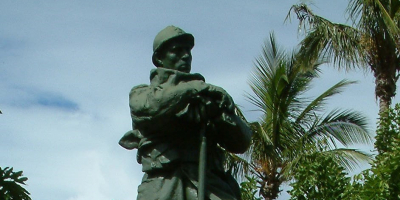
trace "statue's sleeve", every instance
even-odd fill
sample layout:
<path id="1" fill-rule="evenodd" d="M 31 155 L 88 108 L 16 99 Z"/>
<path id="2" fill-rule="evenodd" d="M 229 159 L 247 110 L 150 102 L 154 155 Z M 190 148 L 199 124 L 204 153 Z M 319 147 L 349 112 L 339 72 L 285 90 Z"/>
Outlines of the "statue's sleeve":
<path id="1" fill-rule="evenodd" d="M 234 153 L 244 153 L 249 147 L 251 142 L 252 132 L 247 122 L 238 115 L 240 112 L 235 108 L 235 104 L 232 98 L 225 90 L 221 88 L 216 86 L 210 85 L 208 91 L 202 95 L 206 98 L 205 99 L 210 101 L 205 103 L 209 114 L 209 119 L 215 130 L 213 135 L 215 136 L 218 143 L 227 150 Z"/>
<path id="2" fill-rule="evenodd" d="M 193 98 L 200 92 L 206 89 L 207 85 L 202 80 L 192 80 L 194 81 L 180 82 L 177 83 L 169 82 L 156 86 L 148 85 L 140 85 L 133 88 L 130 93 L 129 101 L 132 119 L 135 126 L 139 128 L 150 129 L 161 126 L 177 117 L 175 115 L 184 109 L 190 101 Z"/>
<path id="3" fill-rule="evenodd" d="M 227 150 L 234 153 L 244 153 L 249 147 L 251 142 L 252 132 L 247 122 L 237 115 L 233 113 L 227 112 L 223 112 L 220 117 L 215 120 L 214 123 L 216 128 L 218 143 Z"/>

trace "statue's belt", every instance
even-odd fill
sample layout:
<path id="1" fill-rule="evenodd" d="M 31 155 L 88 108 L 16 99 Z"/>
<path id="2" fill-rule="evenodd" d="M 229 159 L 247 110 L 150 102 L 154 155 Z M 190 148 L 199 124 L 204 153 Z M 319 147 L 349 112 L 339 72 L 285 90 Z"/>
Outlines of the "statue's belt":
<path id="1" fill-rule="evenodd" d="M 199 160 L 199 151 L 191 149 L 192 150 L 173 148 L 166 144 L 158 145 L 154 148 L 147 148 L 147 150 L 140 150 L 140 161 L 142 165 L 142 172 L 146 172 L 163 169 L 166 169 L 174 167 L 179 163 L 186 162 L 193 162 L 197 163 Z"/>

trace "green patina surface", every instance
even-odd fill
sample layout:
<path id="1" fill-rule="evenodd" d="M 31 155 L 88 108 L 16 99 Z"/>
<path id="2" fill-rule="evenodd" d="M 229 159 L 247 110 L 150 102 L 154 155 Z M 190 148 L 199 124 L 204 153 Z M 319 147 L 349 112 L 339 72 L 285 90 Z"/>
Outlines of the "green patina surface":
<path id="1" fill-rule="evenodd" d="M 247 124 L 235 114 L 235 105 L 230 95 L 223 88 L 207 83 L 202 75 L 190 72 L 192 59 L 191 50 L 194 45 L 194 37 L 190 34 L 177 27 L 169 26 L 158 33 L 154 41 L 152 62 L 157 68 L 152 70 L 150 74 L 150 85 L 145 84 L 133 87 L 129 95 L 129 103 L 132 119 L 133 129 L 125 134 L 120 141 L 120 145 L 128 149 L 138 149 L 137 161 L 142 165 L 142 170 L 145 174 L 141 184 L 138 189 L 138 200 L 191 200 L 198 199 L 199 177 L 199 166 L 201 162 L 205 163 L 205 199 L 217 200 L 228 199 L 240 199 L 240 192 L 238 184 L 230 174 L 225 171 L 223 166 L 225 159 L 221 147 L 233 153 L 242 153 L 247 150 L 251 139 L 251 131 Z M 202 134 L 207 138 L 207 143 L 202 143 L 208 155 L 202 157 L 206 160 L 199 161 L 201 148 Z"/>

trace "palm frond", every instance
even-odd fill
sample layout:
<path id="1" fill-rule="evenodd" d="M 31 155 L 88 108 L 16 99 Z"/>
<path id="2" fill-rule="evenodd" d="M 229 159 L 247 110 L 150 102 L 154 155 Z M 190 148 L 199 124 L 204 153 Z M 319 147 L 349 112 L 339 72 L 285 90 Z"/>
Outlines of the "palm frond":
<path id="1" fill-rule="evenodd" d="M 323 118 L 319 124 L 309 131 L 307 138 L 322 137 L 328 137 L 335 146 L 337 141 L 341 144 L 345 146 L 356 144 L 372 144 L 372 137 L 369 133 L 367 126 L 367 119 L 361 113 L 349 110 L 341 110 L 337 109 L 330 112 Z"/>
<path id="2" fill-rule="evenodd" d="M 252 139 L 252 144 L 249 149 L 248 152 L 249 153 L 252 160 L 256 160 L 265 161 L 271 158 L 278 157 L 277 153 L 275 150 L 275 148 L 271 139 L 266 131 L 267 129 L 262 128 L 260 124 L 257 122 L 253 122 L 250 127 L 254 132 Z"/>
<path id="3" fill-rule="evenodd" d="M 399 9 L 400 5 L 399 1 L 389 1 L 384 4 L 379 0 L 352 0 L 349 4 L 347 11 L 350 17 L 354 22 L 359 21 L 356 19 L 360 19 L 358 25 L 359 28 L 369 32 L 371 27 L 380 27 L 387 32 L 389 37 L 391 38 L 392 42 L 396 44 L 397 48 L 400 48 L 400 31 L 398 18 L 400 11 Z M 397 21 L 395 20 L 397 16 Z"/>
<path id="4" fill-rule="evenodd" d="M 364 66 L 364 60 L 362 60 L 362 49 L 360 45 L 360 34 L 358 30 L 352 27 L 343 24 L 333 23 L 326 19 L 314 14 L 306 4 L 300 4 L 298 5 L 293 5 L 289 12 L 288 17 L 290 17 L 290 12 L 294 12 L 299 20 L 299 31 L 305 30 L 306 36 L 302 41 L 300 45 L 300 50 L 299 59 L 306 61 L 313 61 L 321 57 L 327 58 L 331 62 L 338 65 L 338 67 L 345 66 L 346 69 L 351 69 L 355 67 Z"/>
<path id="5" fill-rule="evenodd" d="M 341 80 L 341 81 L 331 87 L 316 98 L 310 103 L 308 105 L 303 111 L 296 119 L 296 123 L 300 123 L 307 116 L 313 115 L 313 113 L 324 106 L 326 101 L 330 97 L 336 94 L 341 93 L 346 86 L 356 83 L 355 81 L 343 80 Z"/>
<path id="6" fill-rule="evenodd" d="M 348 171 L 352 171 L 358 167 L 360 167 L 360 163 L 371 162 L 373 157 L 369 154 L 365 152 L 355 149 L 341 148 L 337 148 L 339 149 L 334 149 L 321 152 L 324 155 L 328 155 L 332 156 L 337 160 L 339 164 L 346 168 Z"/>
<path id="7" fill-rule="evenodd" d="M 285 80 L 284 75 L 284 69 L 278 70 L 281 63 L 285 61 L 285 52 L 276 44 L 273 33 L 270 34 L 270 40 L 265 42 L 263 47 L 261 56 L 257 57 L 255 63 L 255 67 L 256 66 L 249 83 L 250 86 L 256 96 L 248 95 L 247 94 L 247 98 L 256 106 L 262 111 L 270 109 L 268 102 L 270 102 L 276 97 L 275 85 L 283 84 Z M 276 75 L 278 74 L 283 76 Z"/>
<path id="8" fill-rule="evenodd" d="M 254 168 L 254 164 L 253 164 L 246 159 L 235 154 L 231 153 L 227 151 L 224 151 L 225 153 L 226 160 L 225 167 L 228 171 L 231 174 L 237 179 L 238 179 L 240 183 L 240 179 L 241 180 L 247 175 L 251 172 L 249 171 Z"/>
<path id="9" fill-rule="evenodd" d="M 282 170 L 282 176 L 287 180 L 291 180 L 292 174 L 299 165 L 302 159 L 308 155 L 315 154 L 319 154 L 323 156 L 330 156 L 334 158 L 338 164 L 339 164 L 349 171 L 353 171 L 357 168 L 359 168 L 361 163 L 369 163 L 373 160 L 371 154 L 355 149 L 345 148 L 339 148 L 327 150 L 323 150 L 327 147 L 321 139 L 321 143 L 317 143 L 317 146 L 312 148 L 304 148 L 303 154 L 299 154 L 299 155 L 293 158 L 288 162 L 286 164 Z"/>

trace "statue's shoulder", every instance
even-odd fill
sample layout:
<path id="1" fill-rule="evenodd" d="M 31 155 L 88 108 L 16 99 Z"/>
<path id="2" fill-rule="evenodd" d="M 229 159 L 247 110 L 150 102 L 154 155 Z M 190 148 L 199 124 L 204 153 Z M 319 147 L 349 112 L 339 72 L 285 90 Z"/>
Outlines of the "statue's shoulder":
<path id="1" fill-rule="evenodd" d="M 136 86 L 135 86 L 130 90 L 132 91 L 137 89 L 141 89 L 149 87 L 149 85 L 145 84 L 141 84 Z"/>
<path id="2" fill-rule="evenodd" d="M 131 96 L 134 94 L 141 93 L 147 90 L 150 86 L 146 84 L 139 84 L 141 85 L 134 86 L 131 90 L 129 94 Z"/>

